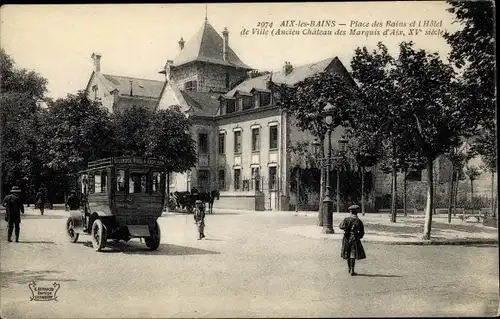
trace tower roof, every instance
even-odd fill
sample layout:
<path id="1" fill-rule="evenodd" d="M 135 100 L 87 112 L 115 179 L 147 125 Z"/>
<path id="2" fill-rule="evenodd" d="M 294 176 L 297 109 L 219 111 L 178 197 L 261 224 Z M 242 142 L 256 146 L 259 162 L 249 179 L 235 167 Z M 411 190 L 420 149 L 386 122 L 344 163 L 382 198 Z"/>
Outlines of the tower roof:
<path id="1" fill-rule="evenodd" d="M 174 60 L 174 66 L 179 66 L 190 62 L 197 61 L 205 62 L 236 67 L 251 70 L 252 68 L 242 62 L 233 50 L 229 46 L 228 55 L 228 59 L 224 61 L 223 52 L 224 41 L 222 37 L 210 24 L 206 19 L 203 25 L 200 29 L 186 44 L 179 54 Z"/>

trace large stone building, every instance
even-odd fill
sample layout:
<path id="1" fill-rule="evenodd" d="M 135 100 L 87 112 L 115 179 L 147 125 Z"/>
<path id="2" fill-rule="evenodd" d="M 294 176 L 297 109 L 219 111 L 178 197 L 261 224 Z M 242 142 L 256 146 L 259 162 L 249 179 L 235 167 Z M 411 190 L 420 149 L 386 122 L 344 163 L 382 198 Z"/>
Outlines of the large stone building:
<path id="1" fill-rule="evenodd" d="M 200 30 L 186 44 L 182 38 L 179 42 L 180 52 L 176 58 L 168 61 L 163 72 L 167 78 L 158 104 L 158 109 L 165 109 L 178 104 L 193 123 L 192 136 L 197 145 L 198 162 L 195 168 L 185 174 L 174 174 L 170 179 L 170 191 L 184 191 L 196 187 L 201 190 L 217 188 L 221 191 L 221 198 L 217 204 L 218 207 L 236 207 L 261 210 L 287 210 L 290 197 L 289 181 L 290 175 L 290 155 L 287 151 L 289 146 L 296 141 L 307 140 L 312 141 L 313 137 L 295 127 L 292 118 L 278 107 L 273 93 L 268 86 L 270 82 L 292 85 L 319 72 L 333 72 L 338 73 L 350 79 L 349 74 L 338 58 L 334 57 L 310 64 L 294 67 L 289 63 L 285 63 L 283 70 L 259 76 L 252 77 L 252 68 L 243 63 L 229 45 L 229 33 L 227 29 L 222 30 L 222 37 L 206 20 Z M 334 138 L 339 139 L 341 130 L 334 134 Z"/>
<path id="2" fill-rule="evenodd" d="M 178 105 L 192 123 L 191 135 L 197 146 L 198 162 L 193 169 L 183 174 L 172 174 L 169 178 L 169 192 L 185 191 L 195 187 L 201 190 L 219 189 L 221 194 L 217 207 L 263 210 L 287 210 L 294 195 L 290 190 L 290 177 L 293 164 L 289 147 L 299 141 L 313 141 L 313 136 L 297 128 L 292 117 L 277 106 L 275 96 L 269 85 L 271 83 L 292 85 L 319 72 L 330 72 L 339 74 L 349 81 L 353 80 L 337 56 L 313 63 L 294 67 L 291 63 L 285 62 L 282 70 L 254 77 L 253 69 L 244 63 L 231 48 L 229 32 L 225 29 L 219 34 L 206 19 L 199 31 L 186 42 L 181 38 L 179 42 L 179 54 L 172 60 L 168 60 L 161 73 L 165 75 L 165 81 L 157 81 L 102 74 L 100 70 L 100 56 L 93 53 L 94 67 L 87 89 L 90 98 L 98 99 L 112 112 L 135 105 L 163 110 Z M 390 194 L 391 176 L 382 173 L 377 167 L 372 167 L 373 184 L 372 203 L 381 206 L 381 198 Z M 448 176 L 445 160 L 438 159 L 435 166 L 437 184 Z M 342 138 L 343 129 L 339 128 L 332 133 L 332 145 Z M 425 183 L 425 171 L 416 175 L 417 183 Z"/>

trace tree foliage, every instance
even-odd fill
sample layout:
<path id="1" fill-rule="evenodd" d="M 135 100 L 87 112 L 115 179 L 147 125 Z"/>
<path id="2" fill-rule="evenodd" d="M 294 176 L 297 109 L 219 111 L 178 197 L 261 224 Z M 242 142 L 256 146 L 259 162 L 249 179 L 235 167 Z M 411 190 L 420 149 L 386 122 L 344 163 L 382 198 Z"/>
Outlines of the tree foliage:
<path id="1" fill-rule="evenodd" d="M 46 145 L 48 152 L 44 158 L 46 166 L 55 174 L 62 178 L 68 174 L 75 178 L 78 171 L 85 169 L 88 162 L 110 156 L 113 149 L 114 135 L 109 114 L 107 110 L 101 107 L 100 103 L 89 100 L 85 92 L 81 91 L 74 95 L 70 94 L 65 98 L 58 99 L 50 103 L 44 128 L 42 145 Z"/>
<path id="2" fill-rule="evenodd" d="M 34 193 L 35 187 L 46 186 L 50 194 L 71 188 L 74 184 L 77 173 L 87 167 L 87 162 L 111 156 L 133 155 L 140 156 L 157 157 L 166 160 L 166 170 L 172 172 L 183 172 L 194 166 L 196 162 L 194 143 L 189 134 L 190 124 L 187 118 L 176 107 L 166 110 L 154 111 L 136 107 L 111 115 L 99 102 L 91 101 L 83 91 L 55 100 L 45 98 L 47 81 L 34 72 L 16 68 L 12 59 L 2 49 L 0 53 L 1 89 L 0 93 L 1 113 L 1 140 L 2 186 L 10 187 L 15 184 L 21 186 L 27 195 Z M 49 108 L 41 108 L 40 101 L 46 101 Z"/>
<path id="3" fill-rule="evenodd" d="M 16 67 L 14 62 L 4 49 L 0 49 L 0 137 L 1 151 L 0 155 L 1 165 L 1 194 L 5 185 L 8 189 L 15 184 L 22 186 L 39 183 L 36 177 L 41 165 L 37 157 L 37 147 L 40 129 L 40 118 L 43 111 L 39 104 L 46 91 L 47 80 L 35 72 Z"/>
<path id="4" fill-rule="evenodd" d="M 197 159 L 195 144 L 189 133 L 190 125 L 189 120 L 181 112 L 179 107 L 163 110 L 158 110 L 155 113 L 148 131 L 149 141 L 147 154 L 151 156 L 163 159 L 166 163 L 166 168 L 168 172 L 176 172 L 181 173 L 190 169 L 196 165 Z"/>
<path id="5" fill-rule="evenodd" d="M 496 145 L 496 122 L 495 115 L 496 111 L 495 72 L 495 58 L 494 3 L 490 1 L 447 1 L 450 6 L 448 10 L 455 17 L 455 22 L 461 24 L 461 29 L 453 34 L 446 33 L 444 37 L 451 48 L 450 59 L 457 68 L 461 70 L 464 94 L 462 102 L 473 112 L 480 113 L 480 129 L 472 147 L 473 153 L 480 155 L 490 171 L 496 171 L 497 150 Z"/>
<path id="6" fill-rule="evenodd" d="M 341 76 L 335 73 L 325 72 L 321 72 L 290 86 L 284 84 L 275 86 L 278 92 L 280 97 L 277 104 L 284 110 L 288 111 L 296 118 L 298 127 L 303 131 L 308 131 L 320 140 L 323 140 L 327 131 L 328 127 L 324 119 L 323 109 L 329 102 L 333 107 L 333 122 L 330 127 L 332 130 L 341 125 L 345 127 L 349 126 L 351 122 L 351 111 L 355 106 L 355 102 L 357 98 L 356 88 L 348 81 Z"/>

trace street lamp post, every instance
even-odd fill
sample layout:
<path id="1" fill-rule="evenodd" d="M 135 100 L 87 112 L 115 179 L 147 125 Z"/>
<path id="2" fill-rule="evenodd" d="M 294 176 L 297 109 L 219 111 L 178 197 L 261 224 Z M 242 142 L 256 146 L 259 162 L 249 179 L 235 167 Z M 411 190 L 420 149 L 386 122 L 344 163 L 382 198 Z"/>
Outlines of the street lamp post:
<path id="1" fill-rule="evenodd" d="M 340 162 L 343 158 L 345 152 L 347 141 L 343 140 L 339 140 L 339 155 L 333 156 L 332 152 L 331 137 L 332 133 L 333 115 L 334 106 L 328 103 L 323 110 L 323 114 L 327 125 L 327 131 L 328 147 L 326 155 L 319 160 L 323 168 L 326 169 L 326 191 L 323 199 L 321 203 L 321 206 L 323 226 L 322 232 L 328 234 L 334 234 L 333 223 L 333 203 L 330 182 L 330 172 L 333 160 L 337 162 L 337 167 L 340 167 Z M 337 213 L 340 213 L 340 194 L 339 190 L 340 182 L 339 169 L 337 173 L 336 189 Z M 322 145 L 316 140 L 312 144 L 316 150 Z"/>
<path id="2" fill-rule="evenodd" d="M 323 233 L 328 234 L 334 234 L 333 223 L 333 202 L 331 198 L 330 176 L 331 160 L 332 155 L 331 138 L 332 131 L 331 127 L 333 122 L 333 113 L 334 107 L 329 103 L 323 108 L 323 112 L 327 126 L 328 145 L 326 165 L 327 169 L 326 176 L 326 189 L 325 196 L 322 203 L 323 207 Z"/>

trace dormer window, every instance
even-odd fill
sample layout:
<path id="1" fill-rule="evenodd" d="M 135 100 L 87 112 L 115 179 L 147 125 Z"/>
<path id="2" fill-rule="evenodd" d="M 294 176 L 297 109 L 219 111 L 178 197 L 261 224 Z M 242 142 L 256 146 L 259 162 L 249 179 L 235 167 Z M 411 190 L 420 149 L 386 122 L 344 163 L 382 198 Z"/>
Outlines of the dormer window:
<path id="1" fill-rule="evenodd" d="M 245 110 L 252 108 L 252 96 L 242 96 L 241 100 L 242 102 L 242 109 Z"/>
<path id="2" fill-rule="evenodd" d="M 252 99 L 253 95 L 250 93 L 241 91 L 237 91 L 235 94 L 236 100 L 237 98 L 237 103 L 236 108 L 237 106 L 237 111 L 242 110 L 246 110 L 252 108 Z"/>
<path id="3" fill-rule="evenodd" d="M 272 103 L 271 96 L 271 91 L 268 89 L 254 88 L 250 91 L 253 95 L 253 103 L 255 108 L 257 108 L 270 105 Z"/>
<path id="4" fill-rule="evenodd" d="M 236 110 L 236 100 L 234 99 L 227 99 L 226 102 L 226 112 L 227 114 L 234 113 Z"/>
<path id="5" fill-rule="evenodd" d="M 267 92 L 260 92 L 260 106 L 266 106 L 270 105 L 271 101 L 271 93 Z"/>
<path id="6" fill-rule="evenodd" d="M 195 80 L 191 80 L 193 81 L 189 81 L 184 84 L 185 91 L 186 90 L 191 90 L 196 91 L 197 89 L 197 81 Z"/>

